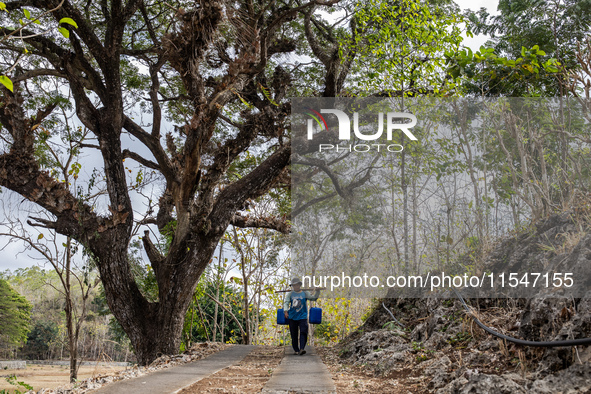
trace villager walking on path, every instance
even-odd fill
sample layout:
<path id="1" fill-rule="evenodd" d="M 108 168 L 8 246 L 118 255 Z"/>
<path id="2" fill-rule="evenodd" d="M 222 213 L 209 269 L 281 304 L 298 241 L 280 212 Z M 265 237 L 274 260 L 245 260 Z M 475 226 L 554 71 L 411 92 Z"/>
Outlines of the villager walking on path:
<path id="1" fill-rule="evenodd" d="M 286 294 L 283 305 L 284 314 L 288 322 L 292 341 L 292 346 L 296 354 L 302 355 L 306 353 L 305 348 L 307 343 L 308 331 L 308 313 L 307 300 L 314 301 L 319 298 L 320 290 L 316 289 L 313 293 L 301 290 L 302 283 L 299 278 L 294 277 L 290 284 L 292 291 Z"/>

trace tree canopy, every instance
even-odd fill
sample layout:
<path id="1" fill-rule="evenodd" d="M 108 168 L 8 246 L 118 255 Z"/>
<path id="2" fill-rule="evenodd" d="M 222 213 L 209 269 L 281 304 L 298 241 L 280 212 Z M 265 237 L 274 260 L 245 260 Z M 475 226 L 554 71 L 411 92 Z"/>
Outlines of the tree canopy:
<path id="1" fill-rule="evenodd" d="M 0 278 L 0 345 L 4 346 L 21 345 L 26 341 L 29 330 L 30 314 L 32 307 L 30 303 L 22 296 L 12 289 L 6 280 Z"/>

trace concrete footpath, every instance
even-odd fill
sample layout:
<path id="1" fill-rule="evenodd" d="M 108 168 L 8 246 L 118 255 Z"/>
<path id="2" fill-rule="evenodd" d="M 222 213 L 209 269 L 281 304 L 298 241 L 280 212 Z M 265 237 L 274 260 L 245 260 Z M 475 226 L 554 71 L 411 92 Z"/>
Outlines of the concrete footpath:
<path id="1" fill-rule="evenodd" d="M 315 352 L 314 347 L 306 346 L 306 355 L 294 355 L 291 347 L 286 347 L 285 355 L 278 367 L 277 367 L 261 392 L 265 393 L 336 393 L 336 389 L 330 373 L 320 358 Z"/>
<path id="2" fill-rule="evenodd" d="M 179 390 L 218 371 L 241 361 L 255 347 L 250 345 L 235 345 L 200 360 L 166 369 L 160 370 L 146 375 L 131 379 L 124 380 L 109 384 L 91 393 L 99 394 L 169 394 L 174 393 Z"/>

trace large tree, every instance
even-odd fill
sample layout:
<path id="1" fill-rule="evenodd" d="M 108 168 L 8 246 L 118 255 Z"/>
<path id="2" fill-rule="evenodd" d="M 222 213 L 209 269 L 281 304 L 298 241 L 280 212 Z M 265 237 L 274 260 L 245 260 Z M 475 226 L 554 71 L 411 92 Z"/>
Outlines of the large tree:
<path id="1" fill-rule="evenodd" d="M 314 90 L 325 96 L 339 95 L 355 53 L 340 49 L 336 42 L 319 37 L 313 10 L 320 6 L 326 8 L 339 0 L 291 1 L 212 0 L 167 2 L 148 0 L 102 0 L 97 2 L 70 0 L 16 0 L 7 3 L 0 24 L 7 35 L 22 14 L 41 23 L 29 23 L 19 31 L 18 40 L 0 41 L 0 65 L 14 83 L 13 91 L 3 88 L 0 100 L 0 118 L 3 148 L 0 157 L 0 185 L 22 195 L 52 215 L 52 220 L 30 217 L 30 224 L 54 230 L 81 243 L 97 263 L 109 307 L 129 337 L 140 363 L 147 364 L 162 353 L 176 353 L 179 347 L 184 317 L 197 283 L 227 226 L 272 228 L 284 232 L 289 231 L 285 217 L 253 217 L 241 213 L 249 201 L 289 182 L 288 167 L 291 151 L 287 129 L 290 106 L 285 96 L 294 77 L 306 70 L 306 66 L 278 66 L 276 58 L 295 52 L 318 58 Z M 104 176 L 104 206 L 62 179 L 43 163 L 38 144 L 74 125 L 68 123 L 70 101 L 81 128 L 88 129 L 96 142 L 76 140 L 75 148 L 98 153 L 102 159 L 101 172 Z M 130 268 L 128 249 L 136 225 L 151 225 L 173 237 L 165 255 L 155 246 L 146 230 L 142 240 L 158 283 L 158 300 L 152 303 L 140 292 Z M 133 197 L 124 159 L 131 159 L 160 176 L 162 186 L 157 204 L 146 209 Z M 228 173 L 248 149 L 260 156 L 245 176 L 235 177 Z M 138 145 L 127 149 L 124 144 L 131 138 Z M 148 125 L 141 124 L 142 114 L 151 118 Z M 80 164 L 72 163 L 72 172 L 80 172 Z"/>
<path id="2" fill-rule="evenodd" d="M 567 95 L 568 91 L 564 86 L 567 73 L 581 69 L 575 55 L 578 42 L 582 42 L 588 35 L 591 24 L 591 0 L 499 0 L 498 5 L 498 15 L 491 16 L 484 7 L 475 12 L 469 10 L 468 15 L 474 33 L 490 35 L 491 39 L 486 45 L 490 52 L 492 47 L 498 55 L 516 60 L 508 68 L 506 63 L 491 62 L 480 74 L 489 74 L 489 78 L 482 78 L 480 84 L 476 81 L 472 89 L 486 94 L 493 95 L 550 97 Z M 535 69 L 538 61 L 528 62 L 532 56 L 539 56 L 539 60 L 556 59 L 560 64 L 561 73 L 555 73 L 554 66 Z M 490 57 L 491 53 L 483 52 L 483 57 Z"/>
<path id="3" fill-rule="evenodd" d="M 0 349 L 6 346 L 20 345 L 26 341 L 29 330 L 30 314 L 32 307 L 26 299 L 14 290 L 11 287 L 6 280 L 0 278 Z"/>

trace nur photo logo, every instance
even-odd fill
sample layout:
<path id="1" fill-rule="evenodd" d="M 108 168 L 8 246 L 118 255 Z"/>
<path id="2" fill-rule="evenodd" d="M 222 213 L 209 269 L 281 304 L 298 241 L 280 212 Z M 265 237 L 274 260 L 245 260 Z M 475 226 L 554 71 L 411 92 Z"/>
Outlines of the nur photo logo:
<path id="1" fill-rule="evenodd" d="M 322 132 L 329 131 L 328 123 L 322 114 L 335 115 L 338 123 L 338 136 L 339 140 L 352 140 L 351 129 L 352 129 L 355 137 L 360 140 L 365 141 L 376 141 L 382 137 L 385 129 L 387 141 L 392 141 L 394 130 L 402 131 L 406 137 L 414 141 L 418 140 L 415 136 L 409 129 L 413 127 L 417 124 L 417 120 L 416 116 L 410 113 L 396 112 L 389 112 L 384 116 L 383 112 L 377 113 L 377 131 L 374 126 L 373 133 L 362 132 L 359 123 L 359 112 L 353 112 L 353 122 L 350 118 L 344 111 L 336 109 L 320 109 L 320 112 L 309 107 L 305 107 L 305 115 L 310 116 L 307 120 L 307 140 L 313 140 L 315 134 Z M 377 143 L 371 144 L 364 143 L 360 144 L 338 145 L 330 144 L 319 144 L 319 152 L 333 150 L 337 152 L 343 151 L 356 152 L 366 152 L 372 150 L 386 150 L 390 152 L 399 152 L 403 150 L 403 146 L 399 144 L 393 144 Z M 367 125 L 363 128 L 368 129 Z M 408 119 L 410 122 L 404 122 Z"/>

